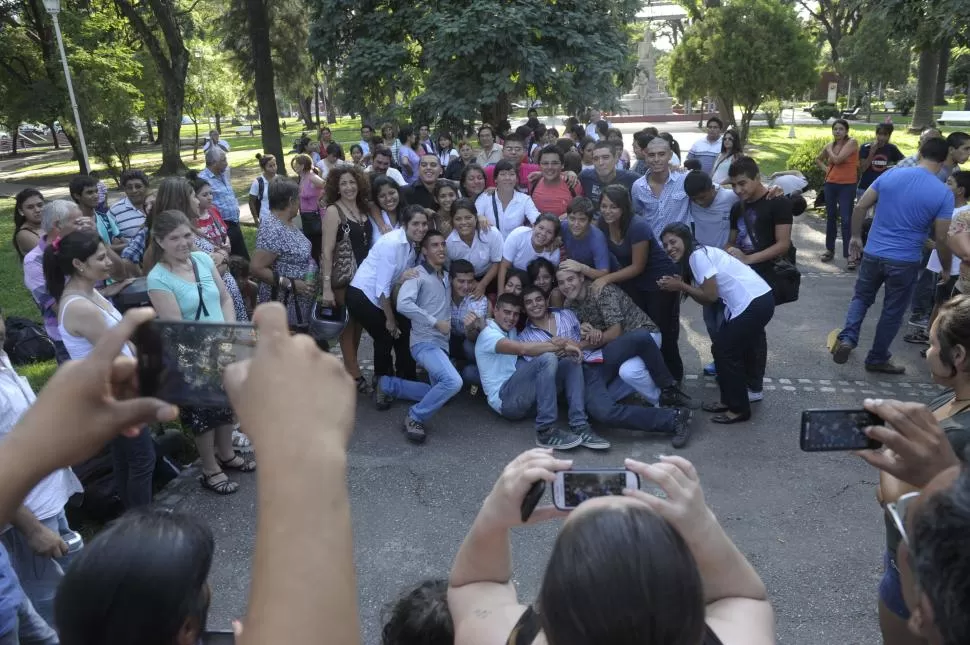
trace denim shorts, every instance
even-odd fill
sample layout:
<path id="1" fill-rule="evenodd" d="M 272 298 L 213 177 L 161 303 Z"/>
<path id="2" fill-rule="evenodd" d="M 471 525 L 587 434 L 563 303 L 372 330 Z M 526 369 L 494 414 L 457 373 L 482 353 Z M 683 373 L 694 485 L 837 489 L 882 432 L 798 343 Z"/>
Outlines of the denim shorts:
<path id="1" fill-rule="evenodd" d="M 894 614 L 905 621 L 909 619 L 910 613 L 905 603 L 902 593 L 900 576 L 895 559 L 886 551 L 884 555 L 884 573 L 879 586 L 879 596 L 884 605 Z"/>

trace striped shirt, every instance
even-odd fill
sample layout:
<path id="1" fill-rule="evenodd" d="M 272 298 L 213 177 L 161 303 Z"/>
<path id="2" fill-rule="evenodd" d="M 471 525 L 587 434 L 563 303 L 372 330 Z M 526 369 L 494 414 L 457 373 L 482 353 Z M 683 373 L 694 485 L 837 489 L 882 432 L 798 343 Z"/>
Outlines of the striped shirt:
<path id="1" fill-rule="evenodd" d="M 127 239 L 132 239 L 144 225 L 146 218 L 146 214 L 140 209 L 135 207 L 127 196 L 113 205 L 107 212 L 113 216 L 120 232 L 120 236 Z"/>
<path id="2" fill-rule="evenodd" d="M 690 213 L 690 201 L 684 189 L 684 180 L 687 173 L 677 172 L 670 172 L 659 197 L 654 194 L 649 184 L 650 174 L 639 179 L 632 185 L 631 194 L 635 214 L 643 216 L 650 225 L 657 239 L 660 239 L 662 231 L 667 225 L 677 222 L 689 225 L 693 222 Z"/>
<path id="3" fill-rule="evenodd" d="M 548 314 L 556 320 L 556 337 L 562 337 L 580 343 L 581 339 L 580 323 L 575 313 L 568 309 L 549 309 Z M 547 342 L 553 337 L 547 330 L 538 328 L 530 319 L 523 330 L 519 335 L 518 340 L 525 342 Z M 602 350 L 583 350 L 584 362 L 592 362 L 597 363 L 603 361 Z M 535 357 L 522 356 L 523 360 L 530 361 Z"/>

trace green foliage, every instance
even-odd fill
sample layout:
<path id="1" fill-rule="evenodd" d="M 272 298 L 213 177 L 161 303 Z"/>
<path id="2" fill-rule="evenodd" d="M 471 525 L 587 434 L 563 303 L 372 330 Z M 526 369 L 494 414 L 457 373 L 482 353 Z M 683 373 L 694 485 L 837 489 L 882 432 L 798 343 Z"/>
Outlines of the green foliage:
<path id="1" fill-rule="evenodd" d="M 816 164 L 816 159 L 827 144 L 831 142 L 831 137 L 815 137 L 802 142 L 795 149 L 788 158 L 786 168 L 801 171 L 808 182 L 808 187 L 816 191 L 821 189 L 824 183 L 824 173 Z"/>
<path id="2" fill-rule="evenodd" d="M 817 78 L 815 48 L 791 5 L 768 0 L 736 0 L 722 7 L 708 8 L 702 20 L 693 24 L 687 31 L 684 40 L 672 51 L 671 78 L 674 91 L 679 96 L 687 93 L 693 96 L 713 94 L 727 103 L 739 106 L 742 112 L 741 135 L 746 137 L 751 118 L 762 103 L 772 96 L 790 96 L 808 89 Z"/>
<path id="3" fill-rule="evenodd" d="M 914 86 L 910 84 L 903 88 L 898 90 L 889 88 L 886 92 L 886 100 L 891 101 L 895 104 L 895 110 L 899 112 L 902 116 L 907 116 L 915 105 L 916 97 L 916 90 Z"/>
<path id="4" fill-rule="evenodd" d="M 772 99 L 763 104 L 762 108 L 768 127 L 773 128 L 777 127 L 777 121 L 783 109 L 781 102 L 777 99 Z"/>
<path id="5" fill-rule="evenodd" d="M 911 60 L 911 43 L 894 30 L 891 21 L 878 12 L 865 14 L 855 33 L 842 39 L 842 71 L 853 78 L 854 83 L 867 83 L 871 85 L 882 83 L 893 85 L 905 84 Z"/>
<path id="6" fill-rule="evenodd" d="M 813 105 L 810 110 L 813 117 L 819 119 L 824 125 L 829 119 L 838 117 L 841 113 L 841 110 L 836 105 L 825 102 L 820 102 Z"/>

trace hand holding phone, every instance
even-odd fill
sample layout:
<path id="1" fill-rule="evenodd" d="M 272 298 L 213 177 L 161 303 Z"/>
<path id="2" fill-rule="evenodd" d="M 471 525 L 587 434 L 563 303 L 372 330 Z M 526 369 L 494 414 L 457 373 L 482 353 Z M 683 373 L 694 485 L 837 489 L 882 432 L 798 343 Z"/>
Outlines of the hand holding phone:
<path id="1" fill-rule="evenodd" d="M 554 505 L 558 509 L 566 511 L 573 510 L 584 501 L 597 497 L 622 495 L 624 489 L 638 490 L 640 486 L 640 481 L 637 474 L 625 469 L 594 469 L 592 470 L 570 470 L 557 472 L 553 488 Z"/>
<path id="2" fill-rule="evenodd" d="M 556 472 L 570 468 L 572 461 L 557 459 L 550 449 L 540 449 L 536 448 L 522 453 L 505 467 L 483 504 L 479 517 L 496 528 L 511 529 L 528 521 L 535 523 L 562 516 L 562 512 L 549 505 L 539 505 L 546 484 L 553 481 Z"/>
<path id="3" fill-rule="evenodd" d="M 866 436 L 863 431 L 865 427 L 882 425 L 883 421 L 878 416 L 864 409 L 811 409 L 802 411 L 800 442 L 801 450 L 808 452 L 827 451 L 849 451 L 881 448 L 882 443 Z"/>

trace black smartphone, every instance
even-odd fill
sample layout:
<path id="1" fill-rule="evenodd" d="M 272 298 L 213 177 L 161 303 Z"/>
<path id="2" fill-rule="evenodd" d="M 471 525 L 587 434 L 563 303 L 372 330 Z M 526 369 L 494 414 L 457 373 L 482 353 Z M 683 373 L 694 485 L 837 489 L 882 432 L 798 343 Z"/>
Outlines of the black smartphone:
<path id="1" fill-rule="evenodd" d="M 201 645 L 234 645 L 235 641 L 234 634 L 230 629 L 225 631 L 209 631 L 203 632 L 201 640 Z"/>
<path id="2" fill-rule="evenodd" d="M 557 472 L 553 487 L 553 494 L 554 506 L 561 510 L 572 510 L 584 501 L 595 497 L 616 495 L 621 495 L 624 488 L 635 490 L 640 488 L 639 476 L 635 473 L 622 469 L 599 469 L 597 470 L 573 470 Z"/>
<path id="3" fill-rule="evenodd" d="M 255 327 L 248 323 L 220 323 L 189 321 L 167 321 L 153 320 L 138 326 L 132 339 L 136 347 L 139 385 L 142 396 L 156 397 L 173 404 L 207 408 L 224 408 L 230 405 L 222 380 L 224 370 L 229 364 L 251 357 L 255 350 L 257 335 Z"/>
<path id="4" fill-rule="evenodd" d="M 524 497 L 521 509 L 521 522 L 526 523 L 533 512 L 544 494 L 546 488 L 546 484 L 544 480 L 537 480 L 530 488 Z"/>
<path id="5" fill-rule="evenodd" d="M 879 417 L 863 409 L 811 409 L 802 411 L 800 442 L 801 450 L 809 452 L 824 451 L 844 451 L 880 448 L 882 444 L 866 436 L 863 431 L 865 427 L 884 424 Z"/>

